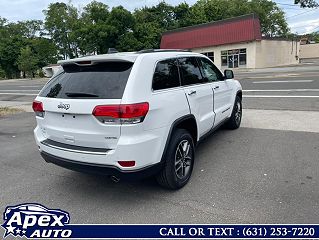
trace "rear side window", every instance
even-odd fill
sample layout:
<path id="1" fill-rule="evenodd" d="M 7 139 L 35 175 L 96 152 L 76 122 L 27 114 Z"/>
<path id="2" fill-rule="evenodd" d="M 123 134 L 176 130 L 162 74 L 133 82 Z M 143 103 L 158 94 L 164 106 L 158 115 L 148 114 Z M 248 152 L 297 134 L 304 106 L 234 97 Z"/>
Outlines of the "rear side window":
<path id="1" fill-rule="evenodd" d="M 157 63 L 155 71 L 153 78 L 153 82 L 152 86 L 153 90 L 158 90 L 176 87 L 180 86 L 180 81 L 179 77 L 177 64 L 176 59 L 167 59 L 169 60 L 164 60 Z"/>
<path id="2" fill-rule="evenodd" d="M 187 57 L 183 58 L 178 58 L 181 75 L 182 81 L 182 85 L 189 85 L 202 83 L 206 83 L 207 81 L 208 80 L 202 77 L 198 63 L 195 57 Z"/>
<path id="3" fill-rule="evenodd" d="M 107 99 L 118 99 L 122 98 L 126 84 L 132 68 L 133 63 L 129 62 L 104 62 L 88 66 L 80 66 L 75 64 L 71 64 L 63 66 L 64 71 L 53 78 L 48 83 L 39 94 L 41 97 L 56 98 L 84 98 Z"/>

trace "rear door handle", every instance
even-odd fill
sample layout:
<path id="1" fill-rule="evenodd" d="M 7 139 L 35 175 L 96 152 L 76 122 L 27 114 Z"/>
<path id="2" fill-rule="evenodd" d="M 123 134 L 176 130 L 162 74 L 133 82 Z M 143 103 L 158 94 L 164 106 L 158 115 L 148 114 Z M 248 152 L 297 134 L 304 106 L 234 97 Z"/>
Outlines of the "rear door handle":
<path id="1" fill-rule="evenodd" d="M 189 92 L 188 95 L 190 96 L 196 94 L 196 90 L 193 90 Z"/>
<path id="2" fill-rule="evenodd" d="M 212 89 L 219 89 L 219 86 L 216 86 Z"/>

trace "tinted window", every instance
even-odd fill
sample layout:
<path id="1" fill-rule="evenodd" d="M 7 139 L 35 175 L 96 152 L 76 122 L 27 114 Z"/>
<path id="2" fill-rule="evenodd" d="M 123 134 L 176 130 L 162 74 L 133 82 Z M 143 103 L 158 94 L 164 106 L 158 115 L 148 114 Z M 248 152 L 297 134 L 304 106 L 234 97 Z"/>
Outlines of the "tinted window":
<path id="1" fill-rule="evenodd" d="M 196 58 L 194 57 L 188 57 L 184 58 L 180 58 L 178 59 L 179 63 L 182 80 L 182 85 L 188 85 L 201 83 L 208 82 L 202 77 Z"/>
<path id="2" fill-rule="evenodd" d="M 178 69 L 176 61 L 176 59 L 171 59 L 167 60 L 164 60 L 157 63 L 155 71 L 153 78 L 153 84 L 152 86 L 153 90 L 157 90 L 171 88 L 180 86 L 180 82 L 179 78 Z"/>
<path id="3" fill-rule="evenodd" d="M 40 93 L 40 96 L 52 98 L 85 98 L 108 99 L 117 99 L 122 98 L 124 91 L 133 63 L 127 62 L 104 62 L 88 66 L 79 66 L 75 64 L 71 64 L 63 66 L 64 71 L 50 80 Z"/>
<path id="4" fill-rule="evenodd" d="M 221 73 L 217 68 L 212 62 L 205 58 L 199 58 L 199 60 L 201 64 L 203 74 L 205 78 L 207 78 L 209 82 L 215 81 L 219 81 L 223 79 L 223 75 Z"/>

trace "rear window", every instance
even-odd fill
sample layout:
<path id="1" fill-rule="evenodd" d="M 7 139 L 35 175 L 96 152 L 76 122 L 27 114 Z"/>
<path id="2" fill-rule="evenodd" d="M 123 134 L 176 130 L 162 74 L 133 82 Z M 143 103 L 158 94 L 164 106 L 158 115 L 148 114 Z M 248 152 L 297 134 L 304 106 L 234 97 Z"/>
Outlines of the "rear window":
<path id="1" fill-rule="evenodd" d="M 80 66 L 75 64 L 63 65 L 63 72 L 52 78 L 45 86 L 38 96 L 52 98 L 83 98 L 106 99 L 118 99 L 122 98 L 126 84 L 132 68 L 133 63 L 129 62 L 105 62 L 87 66 Z"/>

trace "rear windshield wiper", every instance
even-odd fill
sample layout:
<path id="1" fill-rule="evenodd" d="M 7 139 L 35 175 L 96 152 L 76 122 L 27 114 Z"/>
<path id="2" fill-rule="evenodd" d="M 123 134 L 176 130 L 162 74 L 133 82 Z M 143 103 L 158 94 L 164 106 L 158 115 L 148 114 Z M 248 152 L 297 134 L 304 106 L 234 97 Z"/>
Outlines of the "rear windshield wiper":
<path id="1" fill-rule="evenodd" d="M 98 95 L 89 93 L 73 92 L 66 92 L 68 93 L 64 93 L 69 97 L 99 97 Z"/>

